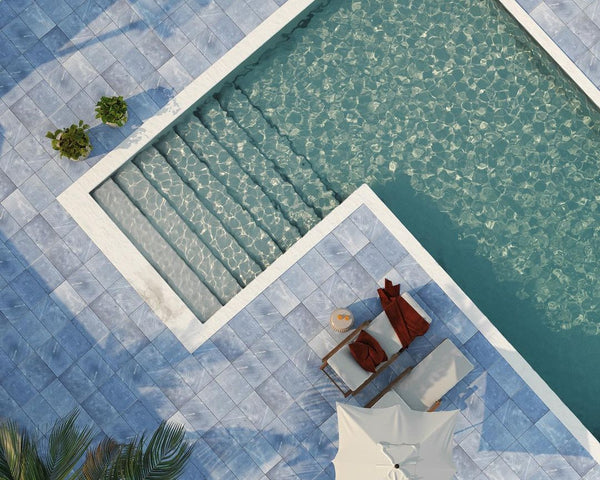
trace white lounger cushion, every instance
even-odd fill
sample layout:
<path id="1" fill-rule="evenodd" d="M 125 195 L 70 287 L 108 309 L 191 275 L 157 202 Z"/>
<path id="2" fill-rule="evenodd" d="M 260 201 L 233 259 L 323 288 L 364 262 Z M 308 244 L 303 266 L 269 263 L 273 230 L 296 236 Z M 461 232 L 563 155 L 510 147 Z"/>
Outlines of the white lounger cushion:
<path id="1" fill-rule="evenodd" d="M 401 397 L 408 406 L 415 410 L 426 411 L 450 390 L 472 370 L 473 366 L 454 344 L 447 338 L 418 364 L 413 369 L 406 377 L 401 380 L 394 387 L 395 392 Z"/>
<path id="2" fill-rule="evenodd" d="M 351 390 L 354 390 L 367 380 L 372 373 L 365 371 L 356 361 L 351 354 L 347 344 L 327 360 L 329 365 Z M 386 353 L 389 358 L 401 349 L 402 345 L 398 338 L 385 313 L 381 312 L 369 325 L 365 330 L 375 338 Z M 401 295 L 429 324 L 432 320 L 411 296 L 406 292 Z"/>

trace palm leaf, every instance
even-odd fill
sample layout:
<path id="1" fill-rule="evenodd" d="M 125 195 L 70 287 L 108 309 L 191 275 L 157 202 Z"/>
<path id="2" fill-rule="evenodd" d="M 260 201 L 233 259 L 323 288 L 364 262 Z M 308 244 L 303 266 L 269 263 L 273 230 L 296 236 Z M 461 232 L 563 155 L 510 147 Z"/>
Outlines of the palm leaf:
<path id="1" fill-rule="evenodd" d="M 48 450 L 45 461 L 48 471 L 48 480 L 62 480 L 66 479 L 85 453 L 91 442 L 93 437 L 93 433 L 92 429 L 88 427 L 80 428 L 76 426 L 76 421 L 78 417 L 78 412 L 74 411 L 65 418 L 57 422 L 52 428 L 48 442 Z"/>
<path id="2" fill-rule="evenodd" d="M 144 450 L 145 436 L 133 441 L 122 451 L 119 461 L 119 472 L 123 480 L 175 480 L 180 477 L 194 447 L 184 441 L 185 433 L 183 425 L 162 422 L 151 437 Z"/>
<path id="3" fill-rule="evenodd" d="M 100 442 L 96 448 L 88 450 L 85 461 L 79 471 L 77 478 L 85 480 L 110 480 L 118 478 L 116 471 L 115 462 L 123 448 L 117 442 L 110 438 L 106 438 Z"/>
<path id="4" fill-rule="evenodd" d="M 47 472 L 39 455 L 35 444 L 33 440 L 27 432 L 19 427 L 14 421 L 5 421 L 0 423 L 0 479 L 5 480 L 43 480 L 47 478 Z"/>

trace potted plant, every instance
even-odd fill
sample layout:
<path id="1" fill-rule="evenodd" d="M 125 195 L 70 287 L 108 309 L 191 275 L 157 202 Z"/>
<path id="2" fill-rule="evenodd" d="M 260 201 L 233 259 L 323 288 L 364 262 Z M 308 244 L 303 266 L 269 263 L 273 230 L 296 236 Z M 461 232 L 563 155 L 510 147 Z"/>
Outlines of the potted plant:
<path id="1" fill-rule="evenodd" d="M 59 129 L 54 132 L 48 131 L 46 137 L 52 140 L 52 148 L 60 152 L 60 155 L 75 160 L 80 160 L 86 158 L 89 154 L 92 148 L 87 131 L 90 125 L 84 124 L 81 119 L 78 124 L 73 124 L 67 128 Z"/>
<path id="2" fill-rule="evenodd" d="M 127 105 L 122 96 L 118 96 L 110 97 L 102 96 L 100 100 L 96 105 L 96 118 L 99 118 L 104 123 L 112 127 L 121 127 L 126 123 L 128 118 Z"/>

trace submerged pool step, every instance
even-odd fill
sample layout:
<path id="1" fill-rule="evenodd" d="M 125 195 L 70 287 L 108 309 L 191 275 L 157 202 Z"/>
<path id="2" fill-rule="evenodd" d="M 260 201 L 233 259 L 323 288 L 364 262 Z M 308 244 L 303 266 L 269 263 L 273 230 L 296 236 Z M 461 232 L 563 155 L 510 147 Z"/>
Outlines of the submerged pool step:
<path id="1" fill-rule="evenodd" d="M 286 250 L 300 238 L 300 232 L 285 216 L 275 203 L 265 193 L 260 187 L 239 165 L 236 161 L 216 140 L 200 121 L 197 117 L 193 116 L 186 121 L 179 124 L 175 127 L 176 131 L 199 159 L 208 166 L 213 176 L 226 186 L 228 193 L 247 210 L 251 213 L 254 220 L 262 229 L 266 231 L 282 250 Z"/>
<path id="2" fill-rule="evenodd" d="M 232 86 L 226 86 L 218 93 L 218 99 L 221 106 L 235 122 L 246 134 L 250 140 L 261 152 L 267 158 L 289 179 L 305 202 L 313 207 L 322 218 L 336 207 L 339 203 L 334 191 L 329 188 L 307 159 L 295 153 L 287 137 L 281 135 L 263 116 L 259 110 L 252 105 L 248 99 L 239 89 Z"/>
<path id="3" fill-rule="evenodd" d="M 221 303 L 157 231 L 149 221 L 112 179 L 108 179 L 92 193 L 94 198 L 132 242 L 201 321 L 205 321 L 221 307 Z"/>
<path id="4" fill-rule="evenodd" d="M 236 239 L 253 260 L 264 268 L 271 264 L 281 253 L 280 249 L 267 233 L 257 225 L 248 211 L 235 201 L 221 182 L 214 177 L 204 162 L 199 159 L 176 133 L 172 130 L 157 141 L 154 146 L 174 169 L 187 185 L 191 187 L 197 196 L 208 209 L 223 222 L 224 226 Z"/>
<path id="5" fill-rule="evenodd" d="M 188 186 L 161 154 L 154 147 L 149 146 L 132 160 L 150 182 L 179 214 L 186 223 L 230 272 L 243 287 L 256 277 L 263 270 L 250 256 L 219 220 L 199 199 L 192 188 Z"/>
<path id="6" fill-rule="evenodd" d="M 202 123 L 212 134 L 221 146 L 237 161 L 240 166 L 262 189 L 282 211 L 288 220 L 295 224 L 303 235 L 318 222 L 319 218 L 313 207 L 307 204 L 295 189 L 294 185 L 281 175 L 278 168 L 271 160 L 267 158 L 255 147 L 246 134 L 226 113 L 215 99 L 209 98 L 196 112 Z"/>
<path id="7" fill-rule="evenodd" d="M 211 292 L 224 304 L 240 290 L 240 286 L 232 275 L 193 231 L 188 226 L 166 200 L 152 185 L 134 164 L 128 162 L 113 176 L 114 180 L 130 199 L 135 204 L 167 242 L 171 245 L 202 281 Z"/>

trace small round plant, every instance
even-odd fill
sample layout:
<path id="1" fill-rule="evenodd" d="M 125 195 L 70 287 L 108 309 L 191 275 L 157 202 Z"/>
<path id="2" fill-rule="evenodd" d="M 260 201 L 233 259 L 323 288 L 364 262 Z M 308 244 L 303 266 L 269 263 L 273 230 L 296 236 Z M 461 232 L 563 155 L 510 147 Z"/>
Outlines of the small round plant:
<path id="1" fill-rule="evenodd" d="M 73 124 L 67 128 L 59 129 L 54 132 L 48 131 L 46 137 L 52 140 L 52 148 L 60 152 L 60 155 L 73 160 L 80 160 L 86 158 L 89 154 L 92 148 L 87 131 L 89 126 L 80 120 L 78 124 Z"/>
<path id="2" fill-rule="evenodd" d="M 100 100 L 96 105 L 96 118 L 99 118 L 104 123 L 112 127 L 121 127 L 126 123 L 128 118 L 127 109 L 127 105 L 122 96 L 118 96 L 110 97 L 102 96 Z"/>

